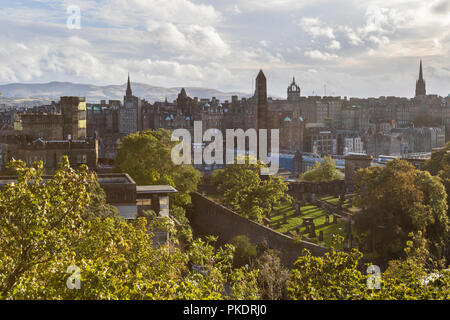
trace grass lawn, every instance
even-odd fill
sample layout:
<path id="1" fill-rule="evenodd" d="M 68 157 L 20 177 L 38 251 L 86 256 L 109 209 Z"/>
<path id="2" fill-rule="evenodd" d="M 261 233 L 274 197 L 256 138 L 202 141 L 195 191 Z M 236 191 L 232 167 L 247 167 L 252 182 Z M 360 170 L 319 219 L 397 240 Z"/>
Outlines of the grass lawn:
<path id="1" fill-rule="evenodd" d="M 301 208 L 302 216 L 295 216 L 295 209 L 293 209 L 291 205 L 285 203 L 277 207 L 275 207 L 271 217 L 271 225 L 273 230 L 283 233 L 291 231 L 295 231 L 296 227 L 301 225 L 305 217 L 313 218 L 313 221 L 316 227 L 316 232 L 317 236 L 321 230 L 324 234 L 324 241 L 321 245 L 329 246 L 333 234 L 339 234 L 344 236 L 345 232 L 345 222 L 340 221 L 336 224 L 332 224 L 332 216 L 330 215 L 330 225 L 324 225 L 327 215 L 325 211 L 313 205 L 302 206 Z M 286 223 L 283 223 L 283 213 L 286 213 Z M 306 227 L 301 227 L 300 232 L 304 231 Z M 312 240 L 318 241 L 318 237 Z M 278 227 L 278 223 L 280 223 L 280 227 Z"/>
<path id="2" fill-rule="evenodd" d="M 361 209 L 353 205 L 350 208 L 350 204 L 348 199 L 345 199 L 342 208 L 345 209 L 351 214 L 357 213 Z M 326 202 L 334 206 L 338 206 L 339 201 L 339 197 L 329 196 L 325 196 L 327 197 L 321 197 L 318 199 Z"/>

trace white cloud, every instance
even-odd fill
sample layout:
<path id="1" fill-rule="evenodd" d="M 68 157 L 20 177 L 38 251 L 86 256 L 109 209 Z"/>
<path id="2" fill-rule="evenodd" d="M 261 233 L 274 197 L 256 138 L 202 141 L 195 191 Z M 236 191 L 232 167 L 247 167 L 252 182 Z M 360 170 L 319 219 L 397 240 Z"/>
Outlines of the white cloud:
<path id="1" fill-rule="evenodd" d="M 393 0 L 389 2 L 378 0 L 307 1 L 303 0 L 105 0 L 93 1 L 89 0 L 35 1 L 5 2 L 0 13 L 0 28 L 3 32 L 0 37 L 0 82 L 62 80 L 102 84 L 123 83 L 128 71 L 132 72 L 133 80 L 161 86 L 205 86 L 228 90 L 250 91 L 254 73 L 262 67 L 268 78 L 269 91 L 278 96 L 284 96 L 289 74 L 305 74 L 304 93 L 318 90 L 317 84 L 326 83 L 339 95 L 409 94 L 414 83 L 419 58 L 423 58 L 430 92 L 448 94 L 450 83 L 447 70 L 450 59 L 450 13 L 448 0 Z M 80 30 L 69 30 L 65 27 L 66 7 L 70 4 L 80 5 L 82 17 Z M 378 79 L 383 82 L 377 86 Z"/>
<path id="2" fill-rule="evenodd" d="M 242 12 L 238 5 L 234 5 L 231 9 L 230 11 L 235 14 L 237 15 L 242 13 Z"/>
<path id="3" fill-rule="evenodd" d="M 104 0 L 99 3 L 97 10 L 93 10 L 86 12 L 115 26 L 121 24 L 131 26 L 142 24 L 150 20 L 160 22 L 175 22 L 178 24 L 190 24 L 211 25 L 219 23 L 221 19 L 221 14 L 211 5 L 198 4 L 188 0 L 116 0 L 108 1 Z"/>
<path id="4" fill-rule="evenodd" d="M 314 37 L 318 37 L 323 36 L 328 38 L 333 39 L 335 38 L 333 30 L 331 27 L 324 26 L 324 24 L 317 18 L 313 18 L 307 17 L 309 18 L 302 18 L 300 22 L 300 25 L 303 30 L 308 33 L 312 36 Z"/>
<path id="5" fill-rule="evenodd" d="M 307 51 L 303 54 L 306 56 L 313 59 L 324 60 L 324 61 L 337 59 L 339 57 L 335 54 L 331 54 L 326 52 L 322 52 L 318 50 L 310 50 L 312 51 Z"/>
<path id="6" fill-rule="evenodd" d="M 204 58 L 205 54 L 207 56 L 221 57 L 229 54 L 230 50 L 228 45 L 221 37 L 214 28 L 210 26 L 190 25 L 182 29 L 171 23 L 163 23 L 155 27 L 149 28 L 148 41 L 156 46 L 160 49 L 167 50 L 173 52 L 177 52 L 182 56 L 187 56 L 191 58 Z"/>
<path id="7" fill-rule="evenodd" d="M 329 44 L 327 46 L 328 49 L 333 50 L 339 50 L 341 49 L 341 45 L 339 41 L 335 40 L 331 40 Z"/>
<path id="8" fill-rule="evenodd" d="M 360 37 L 351 27 L 347 26 L 339 26 L 339 30 L 343 32 L 348 39 L 351 44 L 355 46 L 358 46 L 363 44 L 363 42 Z"/>

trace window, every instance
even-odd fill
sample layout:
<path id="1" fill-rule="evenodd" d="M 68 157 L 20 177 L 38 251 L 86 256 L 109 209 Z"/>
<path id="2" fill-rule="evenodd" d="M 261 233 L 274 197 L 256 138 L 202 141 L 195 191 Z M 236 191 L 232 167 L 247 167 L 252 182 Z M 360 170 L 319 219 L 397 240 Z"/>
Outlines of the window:
<path id="1" fill-rule="evenodd" d="M 139 199 L 136 201 L 137 205 L 138 206 L 150 206 L 151 204 L 151 199 Z"/>
<path id="2" fill-rule="evenodd" d="M 167 196 L 163 196 L 159 198 L 160 210 L 160 214 L 164 216 L 169 216 L 169 197 Z"/>

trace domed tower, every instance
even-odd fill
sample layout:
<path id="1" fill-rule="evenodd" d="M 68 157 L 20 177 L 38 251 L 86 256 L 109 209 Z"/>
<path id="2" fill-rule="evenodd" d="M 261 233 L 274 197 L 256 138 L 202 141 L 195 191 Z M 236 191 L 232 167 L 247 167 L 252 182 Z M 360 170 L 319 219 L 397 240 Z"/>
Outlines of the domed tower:
<path id="1" fill-rule="evenodd" d="M 294 77 L 292 82 L 290 85 L 287 89 L 287 100 L 290 102 L 298 102 L 300 99 L 300 95 L 301 91 L 299 86 L 297 85 L 295 81 L 295 77 Z"/>
<path id="2" fill-rule="evenodd" d="M 426 95 L 426 89 L 425 82 L 423 78 L 422 67 L 422 60 L 420 60 L 420 67 L 419 74 L 419 78 L 416 83 L 416 87 L 415 96 Z"/>

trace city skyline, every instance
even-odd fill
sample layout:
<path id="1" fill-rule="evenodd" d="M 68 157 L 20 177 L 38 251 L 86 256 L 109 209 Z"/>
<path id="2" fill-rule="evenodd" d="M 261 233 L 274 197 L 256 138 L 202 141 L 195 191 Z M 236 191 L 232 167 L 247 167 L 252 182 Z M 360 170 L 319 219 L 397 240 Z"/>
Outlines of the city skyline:
<path id="1" fill-rule="evenodd" d="M 433 1 L 427 4 L 417 1 L 393 1 L 389 4 L 373 0 L 360 4 L 353 1 L 334 3 L 321 0 L 309 5 L 306 1 L 267 1 L 261 4 L 251 0 L 241 1 L 197 1 L 183 0 L 155 1 L 114 1 L 24 1 L 12 3 L 1 2 L 3 8 L 0 12 L 2 29 L 7 31 L 0 38 L 3 44 L 0 54 L 0 84 L 15 83 L 41 83 L 57 81 L 103 85 L 123 84 L 129 71 L 133 81 L 161 87 L 204 87 L 227 91 L 253 92 L 256 73 L 262 68 L 268 79 L 268 94 L 277 97 L 285 97 L 287 85 L 294 75 L 304 96 L 325 94 L 334 96 L 363 97 L 394 96 L 413 97 L 421 58 L 428 93 L 446 96 L 450 93 L 449 39 L 450 7 L 446 1 Z M 70 13 L 67 8 L 74 5 L 80 8 L 80 29 L 68 29 L 67 24 Z"/>

